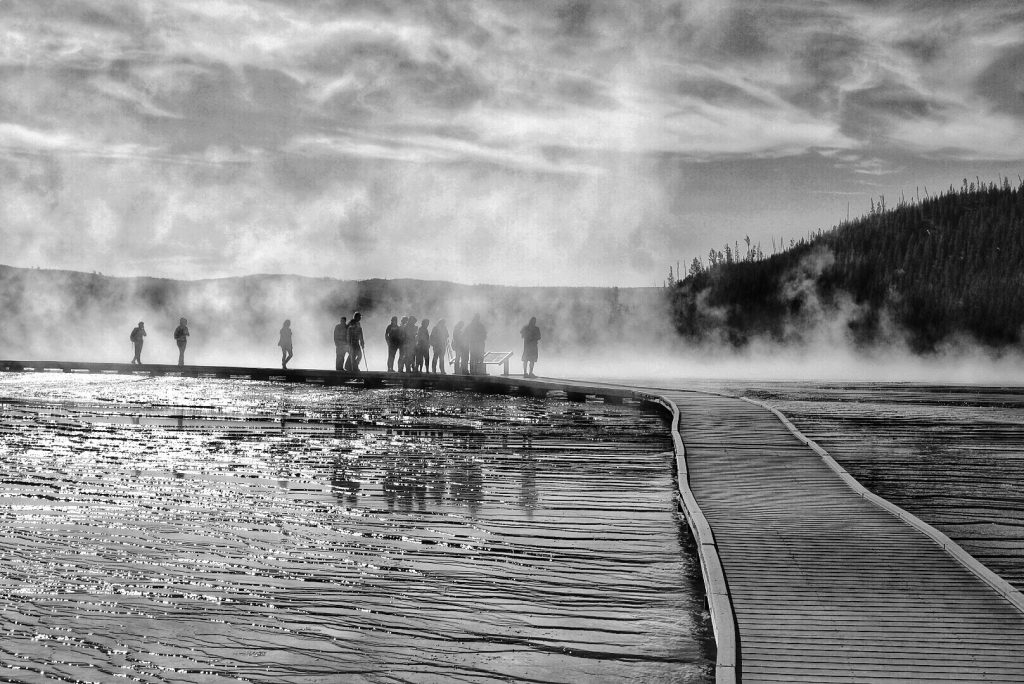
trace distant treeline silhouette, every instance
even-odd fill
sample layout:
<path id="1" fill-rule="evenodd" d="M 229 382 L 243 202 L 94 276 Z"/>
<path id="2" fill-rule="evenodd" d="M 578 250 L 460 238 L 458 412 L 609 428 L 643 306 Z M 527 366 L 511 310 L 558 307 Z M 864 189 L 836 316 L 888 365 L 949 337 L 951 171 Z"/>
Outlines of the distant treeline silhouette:
<path id="1" fill-rule="evenodd" d="M 793 243 L 788 250 L 768 256 L 749 245 L 742 259 L 736 249 L 713 253 L 708 265 L 695 258 L 685 279 L 670 281 L 667 289 L 677 330 L 688 339 L 703 341 L 724 340 L 740 348 L 756 337 L 784 343 L 799 343 L 825 321 L 841 321 L 850 342 L 864 346 L 892 341 L 896 335 L 918 353 L 930 353 L 945 343 L 964 338 L 995 348 L 1021 343 L 1024 317 L 1024 180 L 1015 186 L 1007 179 L 989 184 L 964 180 L 963 185 L 933 196 L 902 198 L 894 208 L 887 208 L 884 198 L 874 203 L 869 214 Z"/>

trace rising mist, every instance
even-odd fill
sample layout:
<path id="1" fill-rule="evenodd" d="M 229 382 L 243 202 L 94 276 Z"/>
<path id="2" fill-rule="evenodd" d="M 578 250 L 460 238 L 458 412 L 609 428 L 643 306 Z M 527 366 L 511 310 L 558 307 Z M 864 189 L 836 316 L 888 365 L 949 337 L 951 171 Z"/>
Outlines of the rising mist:
<path id="1" fill-rule="evenodd" d="M 855 306 L 825 306 L 809 301 L 801 318 L 800 343 L 785 344 L 766 336 L 752 338 L 740 349 L 723 339 L 687 340 L 675 333 L 666 292 L 660 288 L 527 288 L 461 285 L 434 281 L 349 281 L 268 275 L 197 281 L 109 277 L 98 274 L 20 269 L 0 266 L 0 358 L 128 363 L 133 352 L 127 335 L 140 319 L 149 331 L 142 357 L 148 363 L 176 363 L 177 351 L 171 335 L 179 317 L 187 317 L 192 334 L 185 359 L 189 364 L 275 367 L 279 364 L 278 331 L 287 317 L 295 332 L 295 368 L 334 368 L 333 328 L 339 317 L 362 311 L 369 369 L 384 370 L 386 357 L 383 332 L 392 315 L 446 320 L 449 329 L 479 313 L 488 329 L 487 349 L 513 351 L 512 373 L 520 372 L 521 328 L 531 316 L 537 316 L 543 332 L 538 374 L 557 377 L 641 379 L 652 384 L 671 379 L 711 379 L 901 381 L 1012 384 L 1024 383 L 1024 359 L 1018 349 L 991 350 L 966 339 L 952 340 L 928 356 L 914 353 L 894 325 L 884 344 L 858 345 L 848 323 L 859 314 Z M 793 276 L 786 287 L 797 287 Z"/>

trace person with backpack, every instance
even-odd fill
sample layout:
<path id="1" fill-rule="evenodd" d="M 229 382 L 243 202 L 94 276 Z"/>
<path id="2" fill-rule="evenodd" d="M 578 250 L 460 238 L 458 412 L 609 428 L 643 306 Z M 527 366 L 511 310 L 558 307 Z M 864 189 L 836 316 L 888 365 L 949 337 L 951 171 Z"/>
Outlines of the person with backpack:
<path id="1" fill-rule="evenodd" d="M 144 338 L 147 334 L 144 326 L 144 322 L 140 321 L 137 326 L 130 332 L 130 340 L 134 346 L 134 356 L 131 362 L 132 365 L 141 365 L 141 354 L 144 342 Z"/>

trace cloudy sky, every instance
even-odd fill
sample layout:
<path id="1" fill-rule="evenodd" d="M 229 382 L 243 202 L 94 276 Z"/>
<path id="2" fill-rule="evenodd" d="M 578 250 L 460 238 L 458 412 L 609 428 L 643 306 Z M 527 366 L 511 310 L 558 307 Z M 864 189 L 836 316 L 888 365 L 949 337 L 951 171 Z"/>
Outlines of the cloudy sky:
<path id="1" fill-rule="evenodd" d="M 0 264 L 190 278 L 272 272 L 350 278 L 407 277 L 510 284 L 650 285 L 662 282 L 669 266 L 749 236 L 764 249 L 866 211 L 870 198 L 929 193 L 978 175 L 985 181 L 1024 173 L 1024 5 L 1018 0 L 780 1 L 669 0 L 0 0 Z"/>

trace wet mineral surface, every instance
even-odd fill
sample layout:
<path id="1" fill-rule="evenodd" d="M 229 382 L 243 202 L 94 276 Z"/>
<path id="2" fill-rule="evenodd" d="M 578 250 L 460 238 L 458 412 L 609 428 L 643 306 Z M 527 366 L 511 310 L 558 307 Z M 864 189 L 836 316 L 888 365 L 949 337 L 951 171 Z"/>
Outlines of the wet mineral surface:
<path id="1" fill-rule="evenodd" d="M 270 682 L 595 681 L 712 682 L 714 648 L 695 551 L 675 502 L 671 447 L 664 417 L 627 406 L 405 390 L 345 390 L 244 381 L 51 374 L 0 375 L 0 677 L 3 681 Z"/>

